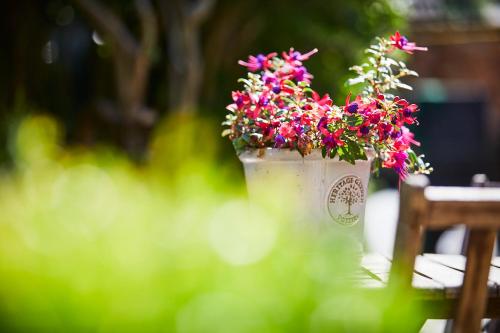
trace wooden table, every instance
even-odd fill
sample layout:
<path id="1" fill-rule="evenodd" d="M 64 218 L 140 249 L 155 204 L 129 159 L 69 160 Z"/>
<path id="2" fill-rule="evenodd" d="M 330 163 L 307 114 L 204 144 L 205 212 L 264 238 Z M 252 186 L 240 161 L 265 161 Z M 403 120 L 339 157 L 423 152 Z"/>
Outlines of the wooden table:
<path id="1" fill-rule="evenodd" d="M 466 257 L 460 255 L 423 254 L 418 256 L 416 260 L 412 284 L 416 294 L 417 301 L 422 304 L 428 319 L 446 319 L 452 316 L 463 280 Z M 381 290 L 387 286 L 391 264 L 389 259 L 379 254 L 366 254 L 362 260 L 363 276 L 361 282 L 364 287 L 376 290 Z M 491 264 L 488 285 L 488 303 L 486 311 L 486 318 L 500 318 L 500 257 L 494 257 Z"/>

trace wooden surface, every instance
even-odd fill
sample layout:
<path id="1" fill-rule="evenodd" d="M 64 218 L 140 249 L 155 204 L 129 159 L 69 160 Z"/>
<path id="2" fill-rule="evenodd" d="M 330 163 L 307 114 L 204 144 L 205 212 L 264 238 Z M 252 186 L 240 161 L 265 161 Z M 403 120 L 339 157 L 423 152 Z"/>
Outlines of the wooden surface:
<path id="1" fill-rule="evenodd" d="M 427 318 L 450 318 L 455 315 L 458 304 L 458 297 L 463 283 L 466 264 L 466 257 L 461 255 L 424 254 L 416 257 L 412 285 L 417 295 L 417 301 L 425 305 L 422 307 L 428 311 Z M 362 287 L 382 291 L 388 285 L 391 266 L 391 260 L 379 254 L 365 254 L 361 264 L 363 272 L 359 277 L 359 282 Z M 500 318 L 500 257 L 491 258 L 490 270 L 487 280 L 487 292 L 486 317 L 493 318 Z"/>
<path id="2" fill-rule="evenodd" d="M 414 289 L 432 298 L 452 299 L 457 297 L 463 282 L 466 259 L 463 255 L 424 254 L 417 256 L 415 263 L 415 267 L 412 284 Z M 379 254 L 367 254 L 363 257 L 361 265 L 364 272 L 365 276 L 361 277 L 361 284 L 365 283 L 371 287 L 375 286 L 382 287 L 387 286 L 391 265 L 391 261 L 387 258 Z M 491 297 L 500 297 L 500 257 L 496 257 L 491 260 L 490 270 L 488 280 L 488 295 Z"/>

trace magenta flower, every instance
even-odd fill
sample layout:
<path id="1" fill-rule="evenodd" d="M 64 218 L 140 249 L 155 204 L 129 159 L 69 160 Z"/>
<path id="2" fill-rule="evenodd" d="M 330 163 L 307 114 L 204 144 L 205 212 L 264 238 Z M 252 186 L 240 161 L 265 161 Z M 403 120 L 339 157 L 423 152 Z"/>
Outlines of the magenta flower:
<path id="1" fill-rule="evenodd" d="M 392 43 L 395 47 L 404 51 L 407 53 L 412 54 L 414 50 L 423 51 L 428 51 L 427 47 L 420 47 L 415 44 L 416 43 L 410 42 L 409 42 L 407 38 L 399 33 L 397 30 L 394 35 L 390 36 L 390 39 Z"/>
<path id="2" fill-rule="evenodd" d="M 293 73 L 293 79 L 298 82 L 304 81 L 310 83 L 313 78 L 313 76 L 309 73 L 308 73 L 306 68 L 303 66 L 298 67 L 294 68 Z"/>
<path id="3" fill-rule="evenodd" d="M 297 134 L 293 125 L 290 125 L 290 123 L 283 123 L 279 129 L 279 134 L 285 138 L 285 139 L 292 140 L 295 138 L 296 134 Z"/>
<path id="4" fill-rule="evenodd" d="M 302 54 L 299 52 L 294 50 L 294 48 L 290 48 L 289 52 L 288 53 L 284 52 L 282 54 L 283 57 L 286 62 L 293 66 L 300 66 L 302 65 L 302 61 L 307 60 L 313 55 L 318 52 L 318 49 L 316 48 L 304 54 Z"/>
<path id="5" fill-rule="evenodd" d="M 237 63 L 241 65 L 247 67 L 249 71 L 256 72 L 254 71 L 264 70 L 268 69 L 271 65 L 271 59 L 277 55 L 277 54 L 278 53 L 274 52 L 273 53 L 269 53 L 266 57 L 262 54 L 257 55 L 256 57 L 251 55 L 249 57 L 247 62 L 240 60 Z"/>
<path id="6" fill-rule="evenodd" d="M 349 114 L 353 114 L 358 112 L 358 110 L 362 104 L 363 104 L 360 96 L 357 96 L 354 102 L 350 102 L 351 95 L 350 92 L 346 98 L 344 109 L 344 112 L 346 112 Z"/>
<path id="7" fill-rule="evenodd" d="M 333 149 L 339 146 L 343 146 L 345 143 L 342 139 L 341 137 L 344 132 L 344 129 L 339 129 L 331 133 L 326 130 L 321 131 L 323 132 L 322 143 L 325 148 L 326 148 L 327 156 L 332 157 L 331 154 L 332 149 Z"/>
<path id="8" fill-rule="evenodd" d="M 275 143 L 274 147 L 276 148 L 280 148 L 281 147 L 285 144 L 286 140 L 282 135 L 278 134 L 279 135 L 276 135 L 275 139 Z"/>
<path id="9" fill-rule="evenodd" d="M 382 142 L 389 138 L 392 132 L 393 128 L 392 124 L 383 122 L 384 123 L 378 124 L 380 125 L 376 128 L 378 129 L 379 141 Z"/>
<path id="10" fill-rule="evenodd" d="M 415 123 L 416 120 L 413 114 L 419 111 L 418 106 L 415 104 L 411 104 L 405 100 L 403 99 L 398 99 L 397 103 L 400 107 L 399 111 L 398 109 L 400 123 L 405 123 L 410 125 L 414 123 Z"/>
<path id="11" fill-rule="evenodd" d="M 401 180 L 403 180 L 407 177 L 408 173 L 408 169 L 406 163 L 407 157 L 408 159 L 408 154 L 404 151 L 392 151 L 387 155 L 389 155 L 388 159 L 384 160 L 382 165 L 386 168 L 391 168 L 395 170 L 398 174 L 399 175 Z"/>
<path id="12" fill-rule="evenodd" d="M 419 142 L 414 139 L 414 135 L 407 127 L 403 126 L 402 128 L 401 126 L 401 140 L 408 146 L 412 144 L 418 146 L 420 146 L 420 142 Z"/>

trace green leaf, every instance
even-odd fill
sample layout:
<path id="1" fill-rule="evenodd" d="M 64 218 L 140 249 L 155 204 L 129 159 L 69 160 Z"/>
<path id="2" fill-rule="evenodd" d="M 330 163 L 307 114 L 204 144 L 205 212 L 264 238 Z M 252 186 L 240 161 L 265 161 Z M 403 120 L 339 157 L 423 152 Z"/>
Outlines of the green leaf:
<path id="1" fill-rule="evenodd" d="M 228 136 L 228 135 L 232 134 L 232 130 L 230 129 L 224 129 L 222 132 L 222 137 Z"/>
<path id="2" fill-rule="evenodd" d="M 389 66 L 395 66 L 399 67 L 399 63 L 393 59 L 391 58 L 385 58 L 386 62 Z"/>
<path id="3" fill-rule="evenodd" d="M 334 148 L 330 150 L 330 158 L 333 159 L 337 154 L 337 148 Z"/>
<path id="4" fill-rule="evenodd" d="M 362 124 L 363 123 L 363 119 L 361 115 L 355 114 L 356 115 L 348 116 L 347 122 L 348 126 L 354 127 L 352 126 L 358 126 Z"/>
<path id="5" fill-rule="evenodd" d="M 349 143 L 349 148 L 353 153 L 353 157 L 358 160 L 367 160 L 367 157 L 363 147 L 359 144 L 357 142 L 351 141 Z"/>
<path id="6" fill-rule="evenodd" d="M 408 90 L 412 90 L 414 89 L 410 86 L 406 84 L 399 82 L 394 83 L 400 88 L 406 89 Z"/>
<path id="7" fill-rule="evenodd" d="M 281 97 L 282 100 L 288 103 L 292 104 L 296 104 L 297 103 L 293 100 L 289 98 L 285 97 Z"/>
<path id="8" fill-rule="evenodd" d="M 362 146 L 356 142 L 354 141 L 348 140 L 350 141 L 346 141 L 346 145 L 343 147 L 339 147 L 339 159 L 341 154 L 342 154 L 342 159 L 354 165 L 356 160 L 367 160 L 367 157 L 365 152 Z"/>
<path id="9" fill-rule="evenodd" d="M 339 158 L 340 161 L 344 160 L 345 152 L 344 153 L 344 149 L 343 147 L 339 147 L 338 146 L 337 151 Z"/>
<path id="10" fill-rule="evenodd" d="M 409 161 L 410 159 L 411 166 L 414 166 L 419 164 L 419 162 L 418 158 L 416 154 L 413 150 L 409 150 L 408 152 L 407 150 Z"/>
<path id="11" fill-rule="evenodd" d="M 350 85 L 355 85 L 361 83 L 363 83 L 364 82 L 366 77 L 364 76 L 358 76 L 357 78 L 349 79 L 348 78 L 347 84 Z"/>
<path id="12" fill-rule="evenodd" d="M 366 49 L 365 52 L 367 53 L 371 53 L 377 56 L 380 56 L 380 52 L 376 50 L 369 48 L 370 49 Z"/>
<path id="13" fill-rule="evenodd" d="M 381 165 L 381 160 L 378 158 L 377 157 L 374 161 L 373 165 L 373 169 L 372 171 L 376 177 L 379 177 Z"/>
<path id="14" fill-rule="evenodd" d="M 238 152 L 242 151 L 246 146 L 247 148 L 247 142 L 241 137 L 237 137 L 239 138 L 235 138 L 232 142 L 235 149 Z"/>
<path id="15" fill-rule="evenodd" d="M 239 83 L 243 83 L 248 86 L 251 86 L 251 82 L 247 79 L 245 79 L 241 78 L 236 81 Z"/>
<path id="16" fill-rule="evenodd" d="M 326 147 L 322 147 L 321 153 L 322 151 L 322 157 L 325 158 L 326 156 L 327 151 Z"/>

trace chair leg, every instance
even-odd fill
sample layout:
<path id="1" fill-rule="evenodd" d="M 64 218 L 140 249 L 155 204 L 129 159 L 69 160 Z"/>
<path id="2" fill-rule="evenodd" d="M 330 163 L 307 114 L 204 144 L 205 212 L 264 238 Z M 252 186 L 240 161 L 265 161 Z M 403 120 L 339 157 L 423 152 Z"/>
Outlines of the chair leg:
<path id="1" fill-rule="evenodd" d="M 453 324 L 453 332 L 458 333 L 466 333 L 479 332 L 481 328 L 481 320 L 485 311 L 488 290 L 487 283 L 494 244 L 496 235 L 496 231 L 492 230 L 481 230 L 471 230 L 467 249 L 467 261 L 463 285 L 458 304 Z"/>

